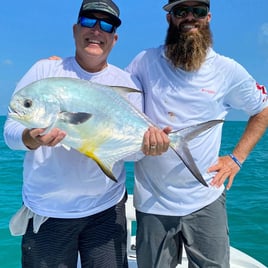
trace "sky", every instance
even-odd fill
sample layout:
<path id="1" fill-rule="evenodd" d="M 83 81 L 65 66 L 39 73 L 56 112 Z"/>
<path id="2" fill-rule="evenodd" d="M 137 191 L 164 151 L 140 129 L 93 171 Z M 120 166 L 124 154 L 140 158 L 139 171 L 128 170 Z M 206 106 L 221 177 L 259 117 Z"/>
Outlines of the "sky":
<path id="1" fill-rule="evenodd" d="M 72 30 L 72 26 L 76 21 L 81 2 L 77 0 L 49 0 L 43 1 L 27 0 L 25 1 L 2 1 L 1 5 L 0 26 L 1 40 L 0 45 L 1 49 L 0 58 L 0 115 L 5 115 L 13 91 L 17 83 L 27 71 L 37 60 L 54 55 L 64 57 L 73 56 L 75 51 Z M 214 49 L 219 53 L 234 59 L 244 66 L 251 75 L 260 83 L 268 87 L 268 0 L 211 0 L 211 9 L 212 15 L 211 28 L 213 33 Z M 125 68 L 135 55 L 144 49 L 158 46 L 164 42 L 167 28 L 166 13 L 162 8 L 169 0 L 115 0 L 116 4 L 120 7 L 122 24 L 118 30 L 119 38 L 109 57 L 109 63 Z M 247 120 L 247 116 L 243 113 L 236 111 L 232 111 L 226 120 Z"/>

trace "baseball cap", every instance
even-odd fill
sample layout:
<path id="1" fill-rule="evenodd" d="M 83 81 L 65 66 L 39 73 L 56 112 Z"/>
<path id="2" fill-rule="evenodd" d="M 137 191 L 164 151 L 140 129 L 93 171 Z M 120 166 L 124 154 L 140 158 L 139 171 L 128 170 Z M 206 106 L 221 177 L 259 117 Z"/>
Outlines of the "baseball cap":
<path id="1" fill-rule="evenodd" d="M 115 26 L 118 27 L 121 25 L 121 21 L 119 17 L 120 13 L 120 11 L 118 7 L 113 1 L 109 0 L 99 0 L 101 1 L 95 0 L 84 0 L 81 5 L 81 6 L 78 17 L 85 16 L 85 17 L 91 13 L 96 12 L 100 12 L 108 15 L 114 23 Z"/>
<path id="2" fill-rule="evenodd" d="M 169 12 L 173 7 L 179 4 L 187 2 L 191 2 L 193 1 L 203 3 L 207 5 L 209 8 L 210 6 L 210 0 L 169 0 L 168 5 L 167 3 L 164 7 L 163 5 L 163 9 Z"/>

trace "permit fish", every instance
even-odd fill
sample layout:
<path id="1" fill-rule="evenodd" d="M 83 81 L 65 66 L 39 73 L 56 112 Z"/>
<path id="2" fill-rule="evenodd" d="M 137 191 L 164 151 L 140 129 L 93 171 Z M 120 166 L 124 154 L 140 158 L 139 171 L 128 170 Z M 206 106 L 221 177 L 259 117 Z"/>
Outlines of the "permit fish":
<path id="1" fill-rule="evenodd" d="M 67 133 L 61 144 L 67 148 L 73 148 L 95 161 L 104 173 L 113 180 L 117 181 L 112 171 L 114 164 L 118 161 L 141 150 L 144 134 L 148 127 L 155 125 L 148 117 L 133 106 L 125 97 L 126 93 L 140 92 L 134 89 L 102 85 L 88 81 L 74 78 L 55 77 L 38 80 L 32 83 L 14 93 L 9 104 L 9 117 L 21 123 L 28 128 L 45 128 L 47 132 L 53 128 L 59 128 Z M 201 133 L 224 121 L 222 120 L 212 120 L 169 133 L 170 146 L 185 165 L 199 182 L 206 186 L 208 186 L 197 167 L 188 147 L 187 143 Z"/>

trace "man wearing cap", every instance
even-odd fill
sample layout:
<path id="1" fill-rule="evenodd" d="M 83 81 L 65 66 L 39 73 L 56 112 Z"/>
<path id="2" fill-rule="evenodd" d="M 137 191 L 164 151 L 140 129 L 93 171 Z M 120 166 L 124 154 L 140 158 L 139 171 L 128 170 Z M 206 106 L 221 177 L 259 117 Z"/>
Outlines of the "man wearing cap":
<path id="1" fill-rule="evenodd" d="M 137 234 L 136 239 L 138 268 L 164 268 L 175 267 L 181 261 L 182 245 L 185 248 L 189 263 L 189 267 L 199 267 L 206 268 L 216 267 L 229 268 L 229 239 L 225 200 L 226 190 L 230 189 L 235 176 L 239 171 L 250 152 L 262 136 L 268 125 L 268 109 L 267 94 L 265 88 L 257 83 L 240 64 L 215 52 L 212 47 L 212 36 L 209 25 L 211 17 L 209 0 L 170 0 L 163 8 L 168 12 L 166 16 L 169 26 L 167 32 L 165 44 L 157 48 L 148 49 L 138 54 L 126 69 L 138 78 L 141 83 L 145 98 L 144 102 L 145 112 L 151 119 L 161 127 L 169 126 L 175 131 L 194 124 L 216 119 L 224 119 L 231 108 L 244 110 L 249 116 L 248 125 L 236 147 L 228 155 L 219 157 L 221 139 L 222 125 L 218 125 L 189 142 L 190 150 L 197 165 L 209 187 L 202 186 L 177 158 L 172 150 L 164 154 L 154 157 L 148 156 L 135 163 L 135 178 L 134 201 L 137 218 Z M 227 179 L 226 188 L 223 184 Z"/>
<path id="2" fill-rule="evenodd" d="M 126 240 L 127 236 L 125 210 L 126 192 L 125 183 L 126 173 L 123 161 L 118 162 L 112 170 L 119 182 L 116 183 L 105 176 L 101 170 L 93 160 L 72 149 L 67 151 L 59 142 L 65 137 L 65 133 L 59 129 L 53 129 L 48 133 L 44 135 L 44 129 L 27 129 L 19 123 L 8 118 L 5 125 L 4 134 L 7 145 L 14 150 L 22 150 L 26 152 L 24 163 L 23 182 L 23 206 L 10 222 L 10 229 L 13 235 L 23 235 L 22 242 L 22 268 L 49 267 L 67 267 L 72 268 L 76 267 L 79 252 L 82 267 L 104 268 L 109 267 L 113 268 L 128 267 L 126 251 Z M 16 91 L 34 81 L 53 76 L 78 78 L 107 85 L 122 86 L 133 88 L 139 88 L 140 84 L 131 78 L 130 74 L 108 63 L 107 58 L 118 37 L 116 30 L 120 25 L 119 10 L 115 3 L 109 0 L 84 0 L 80 9 L 77 22 L 73 27 L 73 32 L 76 48 L 75 57 L 70 57 L 55 61 L 49 60 L 42 60 L 33 65 L 17 85 Z"/>

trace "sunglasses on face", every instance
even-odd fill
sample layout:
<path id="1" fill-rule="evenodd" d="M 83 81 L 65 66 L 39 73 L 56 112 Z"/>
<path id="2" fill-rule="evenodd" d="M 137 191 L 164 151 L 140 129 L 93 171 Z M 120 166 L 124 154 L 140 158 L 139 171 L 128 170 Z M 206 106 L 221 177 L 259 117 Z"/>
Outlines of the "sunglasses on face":
<path id="1" fill-rule="evenodd" d="M 98 22 L 101 30 L 105 32 L 110 33 L 114 32 L 116 28 L 114 25 L 102 19 L 95 18 L 81 17 L 80 17 L 78 22 L 82 27 L 93 28 L 95 27 Z"/>
<path id="2" fill-rule="evenodd" d="M 207 16 L 209 11 L 207 6 L 197 6 L 193 7 L 185 6 L 180 6 L 178 7 L 174 7 L 176 8 L 172 9 L 170 13 L 176 17 L 179 18 L 183 18 L 187 17 L 190 12 L 191 12 L 194 17 L 198 19 L 203 18 Z"/>

